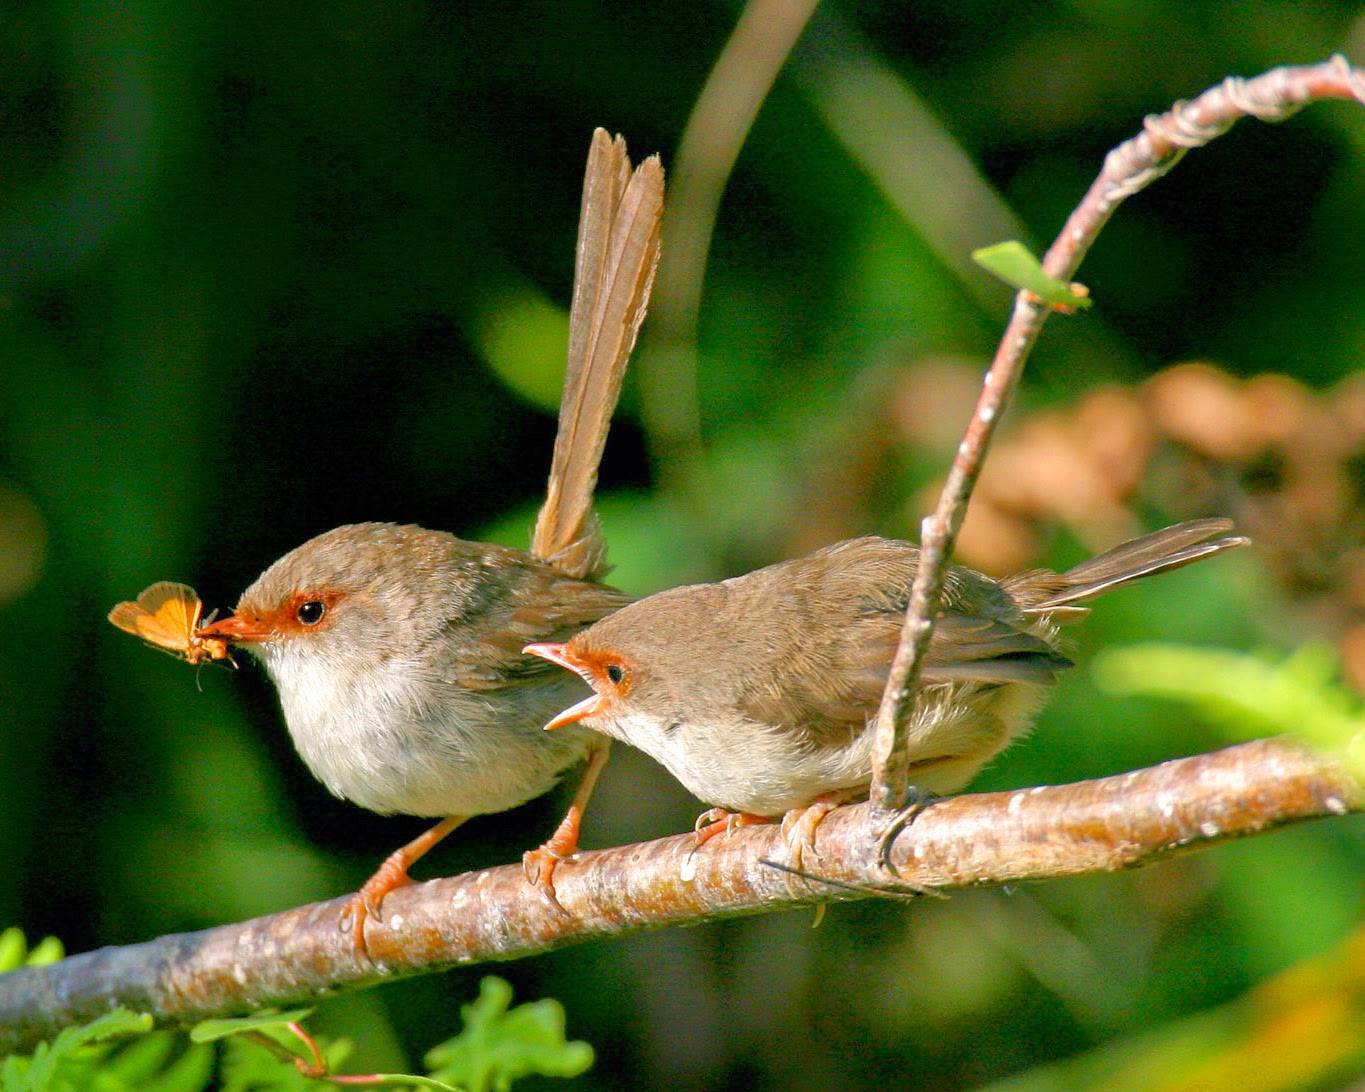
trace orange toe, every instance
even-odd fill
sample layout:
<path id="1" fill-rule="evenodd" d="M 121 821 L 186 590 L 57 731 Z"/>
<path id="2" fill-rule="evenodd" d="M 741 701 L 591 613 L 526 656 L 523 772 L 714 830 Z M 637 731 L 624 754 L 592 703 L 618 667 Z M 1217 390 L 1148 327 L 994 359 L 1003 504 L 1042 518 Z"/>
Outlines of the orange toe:
<path id="1" fill-rule="evenodd" d="M 357 953 L 368 956 L 363 930 L 367 919 L 373 917 L 375 921 L 382 921 L 380 910 L 383 900 L 390 892 L 413 882 L 408 873 L 409 867 L 423 856 L 434 846 L 465 821 L 465 816 L 450 816 L 391 854 L 354 896 L 341 915 L 340 930 L 352 932 Z"/>
<path id="2" fill-rule="evenodd" d="M 816 830 L 825 817 L 848 799 L 848 793 L 832 792 L 823 794 L 807 805 L 793 809 L 785 814 L 782 820 L 782 834 L 791 851 L 793 862 L 797 868 L 802 866 L 804 855 L 809 852 L 819 856 L 815 848 Z"/>
<path id="3" fill-rule="evenodd" d="M 392 856 L 383 862 L 379 868 L 351 899 L 341 916 L 340 926 L 343 931 L 351 931 L 357 952 L 367 954 L 364 932 L 367 920 L 371 918 L 382 923 L 381 907 L 384 899 L 391 891 L 413 883 L 403 863 Z"/>
<path id="4" fill-rule="evenodd" d="M 772 818 L 744 812 L 732 812 L 722 808 L 712 808 L 699 815 L 694 826 L 695 848 L 699 848 L 714 837 L 741 827 L 773 822 Z"/>

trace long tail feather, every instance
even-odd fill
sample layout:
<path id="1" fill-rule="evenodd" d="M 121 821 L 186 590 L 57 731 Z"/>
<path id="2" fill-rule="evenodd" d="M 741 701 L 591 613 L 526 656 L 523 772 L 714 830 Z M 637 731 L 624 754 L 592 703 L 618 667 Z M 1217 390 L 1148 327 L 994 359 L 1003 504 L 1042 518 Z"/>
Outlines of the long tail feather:
<path id="1" fill-rule="evenodd" d="M 1249 544 L 1248 537 L 1224 534 L 1234 528 L 1228 519 L 1204 519 L 1178 524 L 1122 544 L 1079 565 L 1055 578 L 1057 586 L 1048 589 L 1051 594 L 1026 608 L 1032 612 L 1045 613 L 1083 603 L 1113 588 L 1156 574 L 1176 569 L 1213 555 Z M 1021 580 L 1027 582 L 1033 574 L 1022 574 Z"/>
<path id="2" fill-rule="evenodd" d="M 566 377 L 546 500 L 539 513 L 532 541 L 532 554 L 577 577 L 600 575 L 605 567 L 605 546 L 592 505 L 598 470 L 612 414 L 618 400 L 626 366 L 645 314 L 658 260 L 664 177 L 658 156 L 647 157 L 632 173 L 624 140 L 597 129 L 594 134 L 585 177 L 578 238 Z"/>

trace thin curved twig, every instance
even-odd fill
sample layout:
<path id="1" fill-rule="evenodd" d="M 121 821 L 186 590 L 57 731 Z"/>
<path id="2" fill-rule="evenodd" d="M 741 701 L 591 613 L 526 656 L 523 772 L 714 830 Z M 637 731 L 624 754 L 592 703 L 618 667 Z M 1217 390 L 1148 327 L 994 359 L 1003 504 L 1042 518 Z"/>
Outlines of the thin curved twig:
<path id="1" fill-rule="evenodd" d="M 904 806 L 910 779 L 905 723 L 932 630 L 947 563 L 988 447 L 1049 312 L 1047 308 L 1028 292 L 1020 292 L 934 513 L 924 520 L 921 535 L 921 558 L 901 636 L 877 716 L 872 797 L 881 812 L 879 823 Z M 1229 78 L 1192 101 L 1178 103 L 1167 113 L 1146 118 L 1143 132 L 1110 151 L 1102 170 L 1044 257 L 1043 267 L 1051 276 L 1069 282 L 1116 206 L 1170 170 L 1189 149 L 1203 146 L 1247 115 L 1266 121 L 1281 121 L 1311 102 L 1323 99 L 1365 100 L 1365 71 L 1352 67 L 1341 55 L 1316 65 L 1277 68 L 1252 79 Z"/>

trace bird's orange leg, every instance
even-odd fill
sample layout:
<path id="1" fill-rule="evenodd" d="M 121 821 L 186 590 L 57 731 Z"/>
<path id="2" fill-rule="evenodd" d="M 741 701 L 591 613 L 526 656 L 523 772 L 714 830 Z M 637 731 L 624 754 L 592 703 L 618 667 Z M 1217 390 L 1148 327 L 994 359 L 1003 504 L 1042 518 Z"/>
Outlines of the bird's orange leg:
<path id="1" fill-rule="evenodd" d="M 611 740 L 603 738 L 589 753 L 587 765 L 572 803 L 553 835 L 541 846 L 526 852 L 523 857 L 523 866 L 528 882 L 533 886 L 537 886 L 555 906 L 559 906 L 555 894 L 553 875 L 559 863 L 572 858 L 577 852 L 583 815 L 601 772 L 609 757 Z"/>
<path id="2" fill-rule="evenodd" d="M 389 892 L 412 882 L 407 869 L 470 817 L 450 816 L 390 855 L 352 898 L 342 914 L 340 924 L 341 931 L 351 931 L 358 951 L 365 952 L 364 928 L 366 920 L 371 917 L 382 922 L 380 908 L 383 900 Z"/>

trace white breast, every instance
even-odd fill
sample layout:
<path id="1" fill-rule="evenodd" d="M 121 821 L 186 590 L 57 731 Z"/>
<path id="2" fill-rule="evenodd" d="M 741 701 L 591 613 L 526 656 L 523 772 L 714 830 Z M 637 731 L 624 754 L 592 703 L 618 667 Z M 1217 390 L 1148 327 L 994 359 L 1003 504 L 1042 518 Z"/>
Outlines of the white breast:
<path id="1" fill-rule="evenodd" d="M 684 725 L 669 726 L 647 715 L 629 714 L 614 720 L 610 734 L 650 754 L 702 801 L 731 810 L 773 817 L 807 804 L 825 792 L 865 786 L 870 779 L 871 731 L 865 731 L 844 748 L 813 748 L 801 746 L 794 734 L 751 722 L 738 730 L 732 727 Z"/>
<path id="2" fill-rule="evenodd" d="M 583 730 L 544 733 L 542 724 L 573 695 L 573 688 L 523 688 L 521 702 L 500 701 L 497 713 L 481 693 L 429 678 L 413 662 L 392 658 L 378 671 L 371 665 L 361 686 L 357 674 L 332 661 L 312 655 L 298 655 L 284 644 L 261 649 L 268 671 L 276 683 L 288 729 L 301 758 L 331 792 L 376 812 L 433 816 L 483 814 L 512 808 L 550 789 L 564 770 L 583 757 L 591 737 Z"/>

